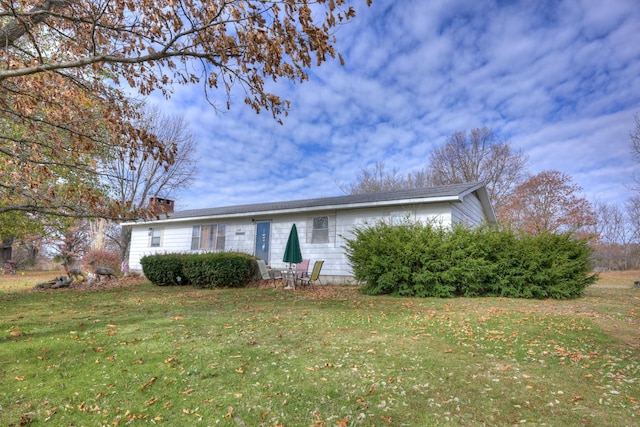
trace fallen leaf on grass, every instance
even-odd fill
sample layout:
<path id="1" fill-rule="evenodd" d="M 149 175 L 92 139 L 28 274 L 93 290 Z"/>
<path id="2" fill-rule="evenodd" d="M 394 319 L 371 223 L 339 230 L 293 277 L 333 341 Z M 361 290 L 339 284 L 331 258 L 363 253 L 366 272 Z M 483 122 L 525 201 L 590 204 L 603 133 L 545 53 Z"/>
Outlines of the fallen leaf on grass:
<path id="1" fill-rule="evenodd" d="M 174 357 L 170 357 L 164 360 L 165 365 L 166 364 L 170 366 L 170 367 L 174 367 L 180 363 L 179 359 Z"/>
<path id="2" fill-rule="evenodd" d="M 25 381 L 26 379 L 26 377 L 24 376 L 15 376 L 14 379 L 20 381 Z"/>
<path id="3" fill-rule="evenodd" d="M 28 413 L 27 414 L 23 414 L 20 421 L 19 426 L 25 426 L 32 423 L 34 420 L 32 414 Z"/>
<path id="4" fill-rule="evenodd" d="M 584 399 L 584 396 L 578 395 L 579 396 L 574 396 L 574 397 L 570 399 L 570 403 L 571 402 L 573 403 Z"/>
<path id="5" fill-rule="evenodd" d="M 139 388 L 141 388 L 141 390 L 144 390 L 151 386 L 157 379 L 157 377 L 153 377 Z"/>

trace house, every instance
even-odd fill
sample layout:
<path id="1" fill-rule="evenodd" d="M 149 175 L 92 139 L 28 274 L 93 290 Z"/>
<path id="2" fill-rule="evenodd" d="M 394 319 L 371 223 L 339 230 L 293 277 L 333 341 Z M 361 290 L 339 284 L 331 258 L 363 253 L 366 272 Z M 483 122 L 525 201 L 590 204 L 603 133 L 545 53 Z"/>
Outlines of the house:
<path id="1" fill-rule="evenodd" d="M 132 271 L 141 271 L 140 259 L 144 256 L 156 253 L 178 253 L 220 251 L 241 251 L 257 256 L 274 268 L 286 268 L 282 258 L 286 243 L 292 224 L 296 224 L 303 257 L 314 261 L 320 259 L 325 261 L 322 271 L 323 282 L 344 283 L 351 279 L 352 271 L 343 247 L 355 227 L 385 219 L 394 223 L 405 219 L 427 221 L 435 221 L 443 226 L 462 223 L 474 226 L 483 223 L 495 223 L 496 219 L 485 185 L 476 183 L 465 183 L 428 188 L 289 201 L 178 211 L 172 211 L 173 203 L 164 199 L 150 201 L 163 207 L 161 219 L 122 224 L 132 226 L 129 266 Z"/>

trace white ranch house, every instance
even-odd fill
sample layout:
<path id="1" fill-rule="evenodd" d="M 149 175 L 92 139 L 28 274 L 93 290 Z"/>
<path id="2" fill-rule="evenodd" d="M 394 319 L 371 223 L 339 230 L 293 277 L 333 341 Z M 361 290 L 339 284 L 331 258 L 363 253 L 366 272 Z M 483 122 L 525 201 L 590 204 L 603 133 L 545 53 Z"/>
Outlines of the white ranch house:
<path id="1" fill-rule="evenodd" d="M 303 257 L 313 262 L 321 259 L 325 261 L 321 276 L 324 283 L 348 283 L 352 277 L 352 271 L 343 247 L 346 239 L 351 238 L 353 228 L 383 220 L 394 222 L 405 219 L 436 222 L 445 227 L 460 223 L 474 226 L 484 223 L 496 223 L 496 218 L 484 184 L 470 183 L 411 190 L 310 199 L 179 211 L 173 211 L 173 201 L 155 198 L 153 202 L 165 208 L 166 214 L 161 214 L 161 219 L 122 224 L 132 226 L 129 262 L 130 271 L 142 272 L 140 260 L 143 256 L 158 253 L 176 253 L 226 251 L 242 251 L 260 258 L 273 268 L 284 268 L 288 265 L 281 261 L 292 224 L 296 224 Z"/>

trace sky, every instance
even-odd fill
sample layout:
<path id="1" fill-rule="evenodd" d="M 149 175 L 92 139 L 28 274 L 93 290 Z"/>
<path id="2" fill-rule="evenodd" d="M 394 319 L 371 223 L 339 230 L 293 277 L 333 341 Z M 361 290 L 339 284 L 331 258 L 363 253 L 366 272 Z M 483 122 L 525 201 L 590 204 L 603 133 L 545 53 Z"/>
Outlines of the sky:
<path id="1" fill-rule="evenodd" d="M 485 126 L 528 157 L 527 170 L 532 174 L 554 169 L 569 175 L 588 200 L 623 204 L 628 198 L 633 174 L 640 171 L 640 163 L 631 157 L 630 133 L 635 129 L 635 115 L 640 113 L 640 1 L 632 0 L 511 1 L 507 0 L 375 0 L 369 9 L 363 0 L 352 0 L 358 16 L 336 32 L 337 46 L 347 64 L 341 67 L 337 59 L 310 70 L 309 81 L 297 85 L 281 80 L 269 88 L 291 102 L 291 110 L 280 126 L 267 111 L 258 115 L 243 102 L 243 93 L 232 94 L 230 111 L 225 108 L 226 95 L 213 94 L 221 108 L 214 109 L 205 100 L 202 84 L 176 88 L 171 100 L 154 95 L 149 100 L 167 114 L 183 114 L 198 144 L 198 171 L 193 184 L 178 194 L 161 195 L 175 200 L 178 210 L 345 195 L 341 188 L 355 180 L 358 173 L 378 162 L 406 174 L 424 168 L 433 149 L 444 145 L 451 134 Z"/>

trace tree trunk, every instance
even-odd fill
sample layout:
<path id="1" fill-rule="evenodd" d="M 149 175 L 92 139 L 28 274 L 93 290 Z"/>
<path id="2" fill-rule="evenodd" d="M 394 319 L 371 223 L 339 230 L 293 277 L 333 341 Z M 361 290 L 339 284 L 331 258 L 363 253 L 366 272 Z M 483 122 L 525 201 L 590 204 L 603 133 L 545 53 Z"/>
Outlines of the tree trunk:
<path id="1" fill-rule="evenodd" d="M 121 245 L 120 247 L 122 260 L 128 263 L 129 259 L 132 230 L 132 226 L 122 226 L 121 231 Z"/>

